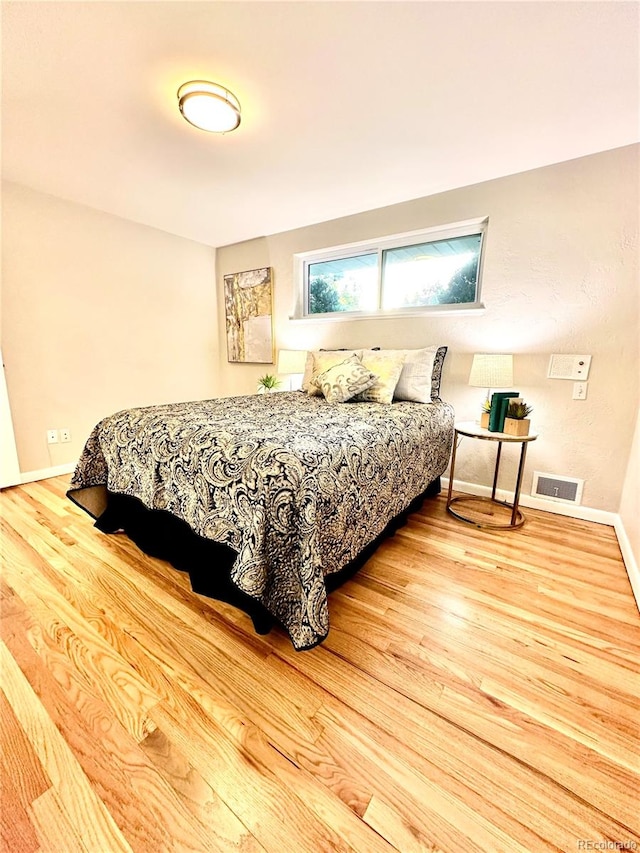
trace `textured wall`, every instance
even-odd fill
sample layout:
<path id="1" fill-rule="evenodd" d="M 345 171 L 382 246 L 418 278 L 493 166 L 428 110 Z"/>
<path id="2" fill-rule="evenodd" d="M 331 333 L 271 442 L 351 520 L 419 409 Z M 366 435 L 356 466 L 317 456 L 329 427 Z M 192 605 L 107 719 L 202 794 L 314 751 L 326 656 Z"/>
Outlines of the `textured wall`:
<path id="1" fill-rule="evenodd" d="M 21 471 L 28 472 L 75 461 L 93 424 L 102 417 L 123 407 L 214 396 L 217 392 L 215 367 L 218 357 L 214 249 L 12 184 L 3 184 L 2 333 L 3 353 Z M 46 445 L 47 428 L 71 428 L 72 443 Z"/>
<path id="2" fill-rule="evenodd" d="M 476 419 L 482 392 L 467 385 L 473 352 L 502 351 L 515 353 L 515 386 L 534 407 L 532 423 L 540 438 L 530 446 L 524 487 L 529 491 L 533 470 L 585 478 L 583 505 L 618 512 L 638 408 L 638 146 L 631 146 L 473 186 L 219 249 L 217 255 L 221 393 L 230 394 L 253 392 L 261 367 L 227 364 L 224 342 L 224 319 L 220 299 L 223 274 L 270 264 L 274 270 L 276 347 L 301 348 L 352 346 L 415 347 L 436 343 L 449 345 L 443 387 L 446 398 L 455 404 L 459 420 Z M 482 296 L 486 309 L 482 315 L 339 321 L 290 321 L 295 301 L 293 253 L 465 220 L 489 215 Z M 587 353 L 593 356 L 587 401 L 572 401 L 572 382 L 546 379 L 550 353 Z M 455 477 L 471 482 L 490 485 L 493 465 L 493 449 L 481 442 L 466 442 L 461 449 Z M 504 488 L 511 486 L 515 462 L 506 458 Z"/>

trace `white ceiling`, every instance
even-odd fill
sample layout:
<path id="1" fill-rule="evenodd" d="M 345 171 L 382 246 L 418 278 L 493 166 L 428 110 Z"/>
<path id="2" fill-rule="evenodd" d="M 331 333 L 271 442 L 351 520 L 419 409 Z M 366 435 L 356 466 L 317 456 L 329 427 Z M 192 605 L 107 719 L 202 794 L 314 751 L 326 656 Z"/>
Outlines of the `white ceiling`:
<path id="1" fill-rule="evenodd" d="M 223 245 L 429 194 L 632 143 L 639 139 L 639 3 L 623 2 L 93 2 L 4 2 L 2 6 L 3 88 L 3 177 L 30 187 L 214 246 Z M 239 98 L 244 112 L 239 130 L 223 136 L 200 132 L 180 118 L 175 93 L 181 82 L 200 77 L 227 85 Z"/>

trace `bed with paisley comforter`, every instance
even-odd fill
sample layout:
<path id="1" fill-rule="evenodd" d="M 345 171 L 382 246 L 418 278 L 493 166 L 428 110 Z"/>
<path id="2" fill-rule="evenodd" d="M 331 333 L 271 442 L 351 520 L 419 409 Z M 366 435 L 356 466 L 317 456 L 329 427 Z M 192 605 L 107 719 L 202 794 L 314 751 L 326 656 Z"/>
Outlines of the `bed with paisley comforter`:
<path id="1" fill-rule="evenodd" d="M 309 649 L 323 640 L 329 631 L 328 591 L 369 556 L 373 548 L 438 480 L 448 464 L 453 436 L 453 408 L 447 403 L 395 402 L 389 406 L 366 402 L 338 404 L 299 391 L 126 409 L 102 420 L 92 431 L 72 478 L 68 496 L 97 519 L 96 526 L 108 533 L 122 529 L 146 552 L 170 560 L 177 568 L 189 571 L 194 591 L 232 602 L 246 611 L 262 633 L 278 622 L 288 633 L 296 650 Z"/>

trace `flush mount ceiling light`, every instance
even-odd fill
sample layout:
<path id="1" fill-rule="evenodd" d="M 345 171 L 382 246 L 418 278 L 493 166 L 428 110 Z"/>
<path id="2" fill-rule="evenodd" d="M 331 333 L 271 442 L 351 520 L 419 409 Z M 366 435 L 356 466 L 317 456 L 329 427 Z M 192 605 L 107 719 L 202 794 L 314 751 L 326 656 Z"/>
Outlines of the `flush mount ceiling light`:
<path id="1" fill-rule="evenodd" d="M 239 101 L 229 90 L 218 84 L 206 81 L 197 80 L 185 83 L 179 88 L 177 95 L 179 102 L 179 108 L 184 118 L 193 125 L 205 131 L 223 133 L 234 130 L 239 126 L 241 118 L 241 110 Z"/>

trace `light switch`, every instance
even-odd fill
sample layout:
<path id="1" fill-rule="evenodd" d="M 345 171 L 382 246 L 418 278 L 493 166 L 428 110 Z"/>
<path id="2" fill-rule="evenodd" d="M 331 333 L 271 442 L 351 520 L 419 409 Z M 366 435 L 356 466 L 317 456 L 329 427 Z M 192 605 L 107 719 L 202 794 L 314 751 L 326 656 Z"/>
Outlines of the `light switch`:
<path id="1" fill-rule="evenodd" d="M 587 397 L 587 392 L 588 382 L 575 382 L 573 386 L 573 400 L 585 400 Z"/>

